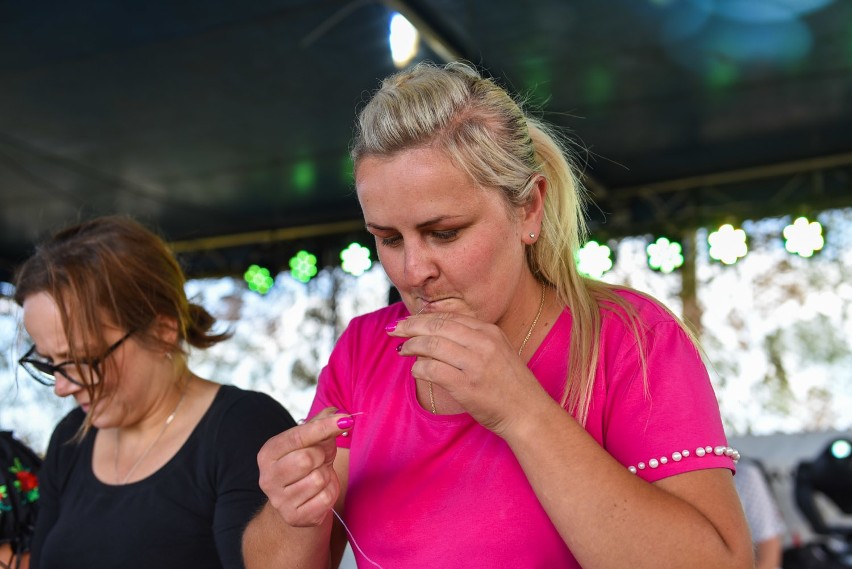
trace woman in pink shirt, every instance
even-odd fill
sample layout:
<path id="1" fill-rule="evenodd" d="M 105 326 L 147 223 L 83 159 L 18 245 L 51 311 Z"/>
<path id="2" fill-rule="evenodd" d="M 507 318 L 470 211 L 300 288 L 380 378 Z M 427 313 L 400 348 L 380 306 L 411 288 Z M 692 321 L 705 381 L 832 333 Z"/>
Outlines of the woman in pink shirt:
<path id="1" fill-rule="evenodd" d="M 582 194 L 559 140 L 540 122 L 527 116 L 503 89 L 464 64 L 421 65 L 388 78 L 360 115 L 353 153 L 357 194 L 384 268 L 403 301 L 352 321 L 323 370 L 309 422 L 271 439 L 259 453 L 260 483 L 270 500 L 243 535 L 247 567 L 336 567 L 348 538 L 361 569 L 471 568 L 747 568 L 752 564 L 749 534 L 732 480 L 737 453 L 727 445 L 715 397 L 698 350 L 681 323 L 660 304 L 637 292 L 580 277 L 572 260 L 585 232 Z"/>

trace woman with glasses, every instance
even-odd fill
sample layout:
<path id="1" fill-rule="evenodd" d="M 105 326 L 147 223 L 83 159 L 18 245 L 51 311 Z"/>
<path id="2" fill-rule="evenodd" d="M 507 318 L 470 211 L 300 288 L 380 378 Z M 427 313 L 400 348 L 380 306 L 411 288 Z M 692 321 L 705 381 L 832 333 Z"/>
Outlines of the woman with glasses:
<path id="1" fill-rule="evenodd" d="M 214 319 L 205 309 L 186 300 L 184 274 L 163 240 L 136 222 L 122 217 L 103 217 L 62 230 L 37 248 L 16 274 L 15 300 L 23 307 L 23 323 L 34 343 L 19 363 L 37 382 L 51 387 L 59 397 L 73 397 L 79 405 L 58 424 L 51 439 L 41 473 L 41 504 L 33 545 L 33 569 L 164 568 L 243 568 L 239 539 L 246 524 L 265 499 L 258 486 L 257 451 L 268 437 L 295 424 L 289 413 L 269 396 L 210 381 L 195 375 L 187 366 L 187 348 L 204 349 L 226 339 L 229 334 L 213 332 Z"/>

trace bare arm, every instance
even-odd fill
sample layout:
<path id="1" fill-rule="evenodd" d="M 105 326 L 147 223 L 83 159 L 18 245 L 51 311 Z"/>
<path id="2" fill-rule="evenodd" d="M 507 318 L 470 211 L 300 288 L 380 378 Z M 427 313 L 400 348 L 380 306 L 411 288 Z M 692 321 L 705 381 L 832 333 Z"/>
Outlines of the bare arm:
<path id="1" fill-rule="evenodd" d="M 529 410 L 515 415 L 522 419 L 509 427 L 503 435 L 513 450 L 545 510 L 569 547 L 584 568 L 619 568 L 624 567 L 657 569 L 682 567 L 731 569 L 752 567 L 751 545 L 747 528 L 729 470 L 715 469 L 681 474 L 650 484 L 632 474 L 608 454 L 556 403 L 544 393 L 531 397 Z"/>
<path id="2" fill-rule="evenodd" d="M 547 394 L 497 328 L 463 315 L 438 314 L 412 317 L 398 324 L 391 335 L 410 338 L 401 349 L 401 355 L 419 357 L 411 370 L 415 378 L 431 381 L 447 390 L 454 399 L 481 424 L 503 438 L 511 448 L 549 518 L 581 565 L 589 569 L 649 568 L 751 569 L 753 560 L 749 533 L 730 472 L 722 468 L 680 474 L 651 484 L 634 475 L 603 449 L 564 409 Z"/>
<path id="3" fill-rule="evenodd" d="M 18 556 L 14 554 L 10 545 L 5 543 L 0 544 L 0 567 L 7 567 L 19 569 L 28 569 L 29 565 L 29 554 L 25 553 Z"/>
<path id="4" fill-rule="evenodd" d="M 268 441 L 258 455 L 261 487 L 267 495 L 269 501 L 260 512 L 249 524 L 243 536 L 243 554 L 247 569 L 264 569 L 270 567 L 299 569 L 336 567 L 339 563 L 346 543 L 345 537 L 332 513 L 332 507 L 341 508 L 345 497 L 348 469 L 348 450 L 335 448 L 335 438 L 343 431 L 335 423 L 342 415 L 332 415 L 328 409 L 308 424 L 290 429 Z"/>

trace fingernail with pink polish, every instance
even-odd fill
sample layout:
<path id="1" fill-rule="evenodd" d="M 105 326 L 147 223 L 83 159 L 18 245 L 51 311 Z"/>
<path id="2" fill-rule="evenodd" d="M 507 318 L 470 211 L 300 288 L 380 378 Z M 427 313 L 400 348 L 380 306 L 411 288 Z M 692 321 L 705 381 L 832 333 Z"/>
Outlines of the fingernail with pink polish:
<path id="1" fill-rule="evenodd" d="M 385 331 L 389 333 L 394 331 L 400 321 L 401 320 L 395 320 L 394 322 L 390 323 L 385 326 Z"/>
<path id="2" fill-rule="evenodd" d="M 343 417 L 337 420 L 337 426 L 341 429 L 347 429 L 351 428 L 354 424 L 354 419 L 351 417 Z"/>
<path id="3" fill-rule="evenodd" d="M 403 345 L 403 343 L 396 345 L 395 349 L 398 353 L 401 352 Z"/>

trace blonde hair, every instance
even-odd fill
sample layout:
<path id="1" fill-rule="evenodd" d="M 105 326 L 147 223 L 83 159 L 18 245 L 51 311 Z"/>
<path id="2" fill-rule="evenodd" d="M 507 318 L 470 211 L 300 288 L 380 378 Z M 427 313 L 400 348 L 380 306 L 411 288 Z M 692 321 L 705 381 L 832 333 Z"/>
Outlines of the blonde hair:
<path id="1" fill-rule="evenodd" d="M 491 79 L 483 78 L 471 65 L 456 62 L 441 66 L 425 63 L 387 77 L 359 115 L 351 154 L 356 170 L 361 159 L 370 156 L 388 156 L 409 149 L 428 146 L 442 151 L 479 186 L 499 189 L 510 206 L 521 206 L 528 202 L 537 176 L 544 176 L 548 183 L 540 238 L 527 249 L 527 263 L 534 277 L 555 289 L 561 302 L 571 308 L 572 324 L 567 373 L 561 404 L 583 424 L 588 414 L 598 361 L 602 309 L 616 311 L 640 343 L 640 327 L 635 308 L 615 292 L 618 287 L 581 277 L 573 260 L 587 231 L 584 209 L 586 196 L 570 162 L 567 145 L 553 129 L 524 112 L 521 105 Z M 640 349 L 640 361 L 644 377 L 645 365 L 644 352 Z"/>

